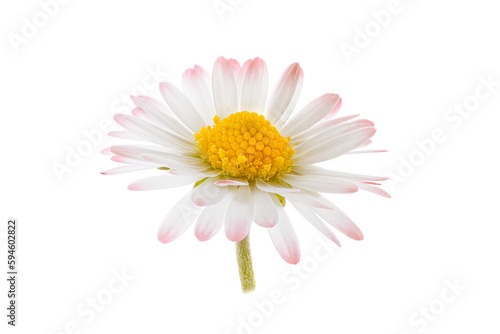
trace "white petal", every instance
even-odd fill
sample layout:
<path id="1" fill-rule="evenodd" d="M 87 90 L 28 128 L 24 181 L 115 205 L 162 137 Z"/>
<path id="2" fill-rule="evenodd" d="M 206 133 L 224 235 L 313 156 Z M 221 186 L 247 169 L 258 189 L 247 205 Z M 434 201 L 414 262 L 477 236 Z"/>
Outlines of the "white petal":
<path id="1" fill-rule="evenodd" d="M 159 145 L 167 147 L 171 147 L 180 150 L 191 150 L 194 146 L 194 141 L 191 143 L 185 139 L 175 134 L 169 132 L 145 121 L 129 115 L 119 114 L 114 116 L 115 121 L 120 125 L 131 132 L 146 140 Z"/>
<path id="2" fill-rule="evenodd" d="M 142 109 L 149 118 L 153 113 L 160 113 L 168 115 L 170 117 L 176 117 L 172 111 L 165 103 L 145 95 L 133 96 L 132 94 L 130 97 L 133 101 L 138 110 Z M 144 105 L 147 108 L 143 108 Z"/>
<path id="3" fill-rule="evenodd" d="M 111 152 L 119 156 L 125 157 L 141 161 L 146 161 L 141 155 L 151 153 L 155 154 L 159 154 L 165 152 L 172 152 L 163 147 L 150 146 L 120 145 L 114 145 L 109 148 Z M 124 162 L 120 160 L 115 160 L 115 158 L 112 158 L 113 161 Z"/>
<path id="4" fill-rule="evenodd" d="M 126 166 L 122 166 L 111 169 L 104 172 L 101 172 L 101 174 L 106 175 L 115 175 L 119 174 L 132 172 L 150 169 L 154 168 L 154 166 L 140 165 L 124 165 Z"/>
<path id="5" fill-rule="evenodd" d="M 308 206 L 326 209 L 331 209 L 333 208 L 328 201 L 325 201 L 323 197 L 316 192 L 302 189 L 300 193 L 295 193 L 283 195 L 288 199 L 293 200 L 299 203 L 304 204 Z"/>
<path id="6" fill-rule="evenodd" d="M 225 232 L 228 239 L 234 242 L 239 242 L 247 236 L 253 217 L 253 206 L 252 195 L 249 186 L 240 186 L 235 192 L 233 199 L 232 199 L 227 212 L 225 220 Z"/>
<path id="7" fill-rule="evenodd" d="M 303 78 L 303 73 L 298 63 L 293 63 L 286 69 L 278 81 L 270 97 L 269 103 L 266 106 L 266 110 L 264 114 L 267 120 L 268 120 L 279 129 L 286 121 L 296 104 L 301 89 Z"/>
<path id="8" fill-rule="evenodd" d="M 189 130 L 181 123 L 176 119 L 172 117 L 173 115 L 172 111 L 165 105 L 159 101 L 149 97 L 145 96 L 141 96 L 135 97 L 133 96 L 131 97 L 135 104 L 139 106 L 146 112 L 149 117 L 148 118 L 152 119 L 159 124 L 163 126 L 170 131 L 177 134 L 190 141 L 194 139 L 193 133 Z"/>
<path id="9" fill-rule="evenodd" d="M 182 154 L 166 152 L 156 151 L 158 152 L 147 152 L 141 155 L 146 160 L 157 164 L 164 165 L 164 161 L 177 160 L 183 164 L 200 168 L 208 168 L 208 165 L 205 163 L 199 157 L 186 154 Z"/>
<path id="10" fill-rule="evenodd" d="M 278 221 L 278 215 L 275 204 L 271 198 L 272 195 L 266 192 L 262 191 L 254 186 L 251 187 L 253 198 L 254 206 L 253 221 L 259 225 L 267 228 L 275 226 Z"/>
<path id="11" fill-rule="evenodd" d="M 199 180 L 206 178 L 216 177 L 218 174 L 217 172 L 208 170 L 197 171 L 172 169 L 169 170 L 165 172 L 172 175 L 185 176 L 197 176 Z"/>
<path id="12" fill-rule="evenodd" d="M 115 155 L 111 157 L 111 160 L 117 162 L 126 164 L 141 165 L 145 165 L 153 167 L 157 167 L 152 164 L 148 162 L 143 160 L 139 160 L 134 158 L 126 157 L 118 155 Z"/>
<path id="13" fill-rule="evenodd" d="M 142 138 L 137 136 L 130 132 L 126 131 L 113 131 L 106 134 L 109 136 L 116 138 L 132 140 L 143 141 L 143 139 Z"/>
<path id="14" fill-rule="evenodd" d="M 327 115 L 330 111 L 334 109 L 340 99 L 339 95 L 335 94 L 324 94 L 307 105 L 282 127 L 283 128 L 279 131 L 286 136 L 294 136 L 308 129 L 314 125 Z"/>
<path id="15" fill-rule="evenodd" d="M 210 206 L 206 207 L 200 215 L 198 219 L 196 224 L 194 233 L 198 240 L 202 241 L 206 241 L 210 239 L 219 231 L 223 224 L 226 215 L 227 209 L 232 199 L 232 192 L 226 194 L 222 200 L 215 204 Z"/>
<path id="16" fill-rule="evenodd" d="M 363 128 L 349 133 L 333 140 L 320 147 L 316 147 L 300 155 L 296 156 L 295 162 L 300 165 L 314 164 L 320 162 L 333 159 L 346 153 L 358 147 L 374 135 L 376 131 L 374 128 L 369 127 L 367 128 Z"/>
<path id="17" fill-rule="evenodd" d="M 290 264 L 297 264 L 300 260 L 300 248 L 296 234 L 290 221 L 284 209 L 276 196 L 272 196 L 273 202 L 274 202 L 278 212 L 278 223 L 272 228 L 268 229 L 269 234 L 276 249 L 283 259 Z"/>
<path id="18" fill-rule="evenodd" d="M 193 105 L 189 100 L 178 88 L 171 84 L 163 81 L 160 85 L 160 91 L 162 95 L 166 102 L 175 114 L 187 128 L 194 132 L 198 132 L 205 124 L 205 122 L 199 113 Z"/>
<path id="19" fill-rule="evenodd" d="M 307 220 L 317 229 L 329 239 L 335 243 L 340 247 L 341 246 L 340 242 L 331 230 L 326 226 L 312 209 L 306 205 L 297 202 L 291 199 L 290 202 L 301 215 Z"/>
<path id="20" fill-rule="evenodd" d="M 267 97 L 268 85 L 268 71 L 265 62 L 259 58 L 254 58 L 251 63 L 250 63 L 246 72 L 242 88 L 241 105 L 240 109 L 243 111 L 255 112 L 259 114 L 263 113 Z"/>
<path id="21" fill-rule="evenodd" d="M 255 183 L 256 187 L 261 190 L 266 192 L 279 194 L 283 195 L 291 193 L 295 193 L 300 192 L 300 189 L 291 188 L 285 185 L 281 185 L 275 182 L 271 181 L 267 181 L 267 182 L 259 178 L 256 178 Z"/>
<path id="22" fill-rule="evenodd" d="M 191 200 L 191 193 L 188 193 L 174 206 L 164 219 L 158 231 L 157 238 L 163 243 L 167 243 L 172 241 L 182 234 L 197 218 L 202 208 L 197 207 Z"/>
<path id="23" fill-rule="evenodd" d="M 205 170 L 208 166 L 199 159 L 168 153 L 158 152 L 160 153 L 146 153 L 141 155 L 143 159 L 158 165 L 158 166 L 165 167 L 182 171 L 185 170 L 185 171 L 198 172 Z"/>
<path id="24" fill-rule="evenodd" d="M 239 70 L 238 74 L 236 77 L 237 88 L 238 96 L 238 101 L 241 101 L 242 92 L 243 88 L 243 84 L 245 77 L 246 72 L 249 66 L 252 61 L 252 59 L 247 59 L 249 60 L 245 61 Z"/>
<path id="25" fill-rule="evenodd" d="M 189 184 L 194 183 L 199 180 L 199 176 L 184 176 L 164 175 L 160 175 L 142 179 L 134 182 L 129 185 L 127 189 L 137 191 L 164 189 L 173 188 Z"/>
<path id="26" fill-rule="evenodd" d="M 375 153 L 384 153 L 389 152 L 386 150 L 360 150 L 356 151 L 352 151 L 345 154 L 358 154 Z"/>
<path id="27" fill-rule="evenodd" d="M 284 181 L 295 187 L 320 192 L 345 194 L 348 193 L 353 193 L 358 191 L 358 186 L 354 183 L 346 180 L 340 179 L 328 178 L 312 175 L 304 175 L 300 176 L 287 174 L 287 175 L 282 176 L 283 182 Z"/>
<path id="28" fill-rule="evenodd" d="M 206 124 L 213 124 L 213 118 L 215 115 L 215 108 L 211 93 L 204 80 L 201 74 L 197 71 L 193 69 L 189 69 L 184 72 L 183 77 L 183 90 L 186 95 L 193 104 L 194 106 L 201 115 Z"/>
<path id="29" fill-rule="evenodd" d="M 231 114 L 239 111 L 239 104 L 237 100 L 237 88 L 233 70 L 230 63 L 223 57 L 219 57 L 216 61 L 214 65 L 212 79 L 212 84 L 213 94 L 216 111 L 220 118 L 225 118 Z"/>
<path id="30" fill-rule="evenodd" d="M 337 178 L 349 180 L 354 181 L 383 181 L 389 179 L 386 177 L 382 177 L 367 175 L 349 173 L 336 171 L 332 171 L 318 166 L 301 166 L 299 167 L 294 167 L 292 173 L 297 173 L 300 175 L 315 175 L 319 176 Z"/>
<path id="31" fill-rule="evenodd" d="M 196 205 L 201 206 L 210 206 L 215 204 L 222 200 L 228 193 L 228 187 L 217 187 L 214 183 L 215 178 L 209 178 L 195 188 L 192 192 L 192 200 Z"/>

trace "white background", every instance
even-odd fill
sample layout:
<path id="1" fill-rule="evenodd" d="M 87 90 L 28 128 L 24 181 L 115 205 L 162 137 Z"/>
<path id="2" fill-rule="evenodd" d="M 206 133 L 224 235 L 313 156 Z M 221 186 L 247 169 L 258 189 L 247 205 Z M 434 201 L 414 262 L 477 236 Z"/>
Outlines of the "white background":
<path id="1" fill-rule="evenodd" d="M 401 0 L 398 11 L 379 32 L 371 13 L 387 9 L 390 1 L 233 1 L 230 9 L 219 16 L 211 1 L 71 1 L 61 5 L 45 25 L 15 48 L 11 36 L 22 36 L 22 27 L 42 10 L 38 1 L 1 2 L 0 15 L 2 41 L 0 66 L 2 113 L 0 124 L 1 164 L 0 168 L 1 220 L 16 216 L 19 220 L 19 293 L 18 328 L 8 327 L 3 306 L 1 333 L 346 333 L 498 333 L 500 305 L 498 181 L 498 136 L 500 87 L 496 87 L 465 119 L 446 120 L 447 110 L 466 101 L 471 102 L 482 77 L 500 81 L 498 33 L 500 29 L 498 10 L 492 0 L 460 1 Z M 256 226 L 252 229 L 252 248 L 258 290 L 245 296 L 240 291 L 233 244 L 221 233 L 206 243 L 198 242 L 191 228 L 172 244 L 164 245 L 156 240 L 156 231 L 165 214 L 188 187 L 166 191 L 130 192 L 125 186 L 142 175 L 102 176 L 98 172 L 117 166 L 98 151 L 116 142 L 108 138 L 90 147 L 91 152 L 59 180 L 53 169 L 54 161 L 64 164 L 69 151 L 87 139 L 82 132 L 98 131 L 100 122 L 127 106 L 122 97 L 135 92 L 149 78 L 151 69 L 160 69 L 162 79 L 180 85 L 182 71 L 197 64 L 211 70 L 213 62 L 220 55 L 241 61 L 258 56 L 267 61 L 272 86 L 285 67 L 296 60 L 304 68 L 305 80 L 299 107 L 318 95 L 331 91 L 341 95 L 344 103 L 339 116 L 358 114 L 375 122 L 378 130 L 373 147 L 390 151 L 383 154 L 347 156 L 329 163 L 330 168 L 362 173 L 399 176 L 385 187 L 394 197 L 389 200 L 366 193 L 329 197 L 357 222 L 366 238 L 361 243 L 340 235 L 343 246 L 316 260 L 320 234 L 289 208 L 301 243 L 302 263 L 310 273 L 299 279 L 274 249 L 266 231 Z M 125 270 L 132 278 L 93 319 L 77 311 L 91 298 L 104 295 L 115 271 Z M 370 40 L 347 60 L 341 49 L 342 43 L 354 44 L 358 29 L 372 28 Z M 427 140 L 438 127 L 447 139 L 423 158 L 415 141 Z M 274 290 L 282 293 L 281 303 L 269 308 L 263 316 L 254 303 L 267 304 Z M 465 287 L 456 296 L 448 290 L 445 304 L 440 297 L 448 281 Z M 401 178 L 402 159 L 418 163 Z M 7 282 L 2 278 L 0 304 L 6 305 Z M 5 263 L 5 226 L 0 244 Z M 431 307 L 429 321 L 418 313 Z M 160 96 L 154 88 L 148 95 Z"/>

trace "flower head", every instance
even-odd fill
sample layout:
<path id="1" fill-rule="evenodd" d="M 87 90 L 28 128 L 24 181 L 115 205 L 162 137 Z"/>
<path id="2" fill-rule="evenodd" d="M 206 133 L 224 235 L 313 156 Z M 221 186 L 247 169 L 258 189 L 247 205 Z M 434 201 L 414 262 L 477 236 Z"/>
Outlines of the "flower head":
<path id="1" fill-rule="evenodd" d="M 290 171 L 292 163 L 291 159 L 294 151 L 290 144 L 290 137 L 282 137 L 277 130 L 265 117 L 254 112 L 243 111 L 232 114 L 222 120 L 216 115 L 213 126 L 203 127 L 195 136 L 200 152 L 201 158 L 208 162 L 221 175 L 226 175 L 238 178 L 243 177 L 249 180 L 253 180 L 257 177 L 266 180 L 277 178 Z"/>
<path id="2" fill-rule="evenodd" d="M 268 74 L 265 62 L 259 58 L 246 61 L 241 67 L 237 60 L 220 57 L 216 61 L 211 75 L 199 66 L 186 70 L 183 76 L 183 92 L 170 83 L 160 83 L 160 91 L 166 103 L 144 96 L 131 97 L 136 105 L 131 115 L 117 114 L 114 120 L 128 131 L 112 132 L 112 136 L 140 141 L 139 144 L 113 146 L 104 151 L 113 155 L 112 160 L 126 164 L 102 174 L 115 174 L 157 168 L 160 175 L 142 179 L 129 185 L 130 190 L 146 190 L 172 188 L 193 183 L 195 187 L 175 205 L 163 220 L 158 233 L 158 239 L 165 243 L 173 241 L 196 221 L 195 234 L 200 241 L 209 240 L 224 226 L 227 239 L 238 243 L 239 250 L 247 250 L 249 230 L 252 222 L 267 229 L 276 248 L 285 261 L 295 264 L 300 260 L 299 244 L 291 223 L 284 209 L 285 203 L 290 203 L 307 220 L 322 233 L 340 246 L 340 243 L 326 223 L 351 238 L 361 240 L 364 236 L 351 219 L 320 193 L 354 193 L 361 189 L 389 197 L 385 191 L 378 187 L 385 178 L 328 170 L 314 165 L 346 154 L 380 152 L 371 150 L 354 150 L 368 145 L 376 131 L 372 122 L 351 116 L 335 118 L 343 100 L 336 94 L 323 94 L 294 113 L 303 80 L 303 71 L 297 63 L 290 65 L 281 76 L 268 99 Z M 250 254 L 243 254 L 242 258 L 248 258 Z"/>

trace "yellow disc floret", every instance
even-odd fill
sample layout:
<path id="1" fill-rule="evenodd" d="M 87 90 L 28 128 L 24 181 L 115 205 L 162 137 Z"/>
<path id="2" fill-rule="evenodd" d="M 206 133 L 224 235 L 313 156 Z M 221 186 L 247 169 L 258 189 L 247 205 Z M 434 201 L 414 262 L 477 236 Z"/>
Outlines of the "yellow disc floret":
<path id="1" fill-rule="evenodd" d="M 290 137 L 282 137 L 274 126 L 263 116 L 253 112 L 241 111 L 230 115 L 222 120 L 217 116 L 214 117 L 214 125 L 201 128 L 199 132 L 195 134 L 195 140 L 198 144 L 201 157 L 215 169 L 220 171 L 222 175 L 229 175 L 235 177 L 244 177 L 250 180 L 259 177 L 267 180 L 274 177 L 279 178 L 283 173 L 287 173 L 290 169 L 292 164 L 291 156 L 295 153 L 290 144 Z"/>

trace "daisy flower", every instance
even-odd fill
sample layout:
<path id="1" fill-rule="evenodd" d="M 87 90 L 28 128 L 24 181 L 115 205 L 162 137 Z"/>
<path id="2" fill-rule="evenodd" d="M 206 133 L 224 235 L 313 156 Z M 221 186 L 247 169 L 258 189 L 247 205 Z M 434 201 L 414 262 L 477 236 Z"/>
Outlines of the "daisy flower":
<path id="1" fill-rule="evenodd" d="M 268 98 L 268 72 L 265 62 L 259 58 L 248 60 L 241 66 L 236 60 L 221 57 L 216 60 L 211 75 L 198 65 L 183 72 L 182 90 L 167 82 L 160 83 L 160 90 L 164 103 L 146 96 L 131 97 L 136 106 L 131 115 L 119 114 L 114 116 L 115 121 L 127 131 L 111 132 L 111 136 L 132 140 L 135 144 L 111 146 L 103 152 L 112 155 L 111 159 L 125 165 L 102 173 L 108 175 L 158 168 L 159 175 L 136 181 L 129 185 L 129 190 L 148 190 L 172 188 L 193 184 L 192 190 L 183 196 L 165 217 L 158 231 L 158 239 L 165 244 L 171 242 L 181 235 L 191 224 L 195 223 L 194 234 L 201 241 L 209 240 L 223 227 L 227 238 L 235 244 L 243 292 L 254 290 L 255 285 L 249 242 L 249 234 L 252 222 L 266 229 L 277 251 L 286 262 L 296 265 L 300 259 L 300 249 L 296 234 L 284 207 L 288 202 L 308 221 L 329 239 L 340 246 L 339 241 L 328 225 L 355 240 L 363 239 L 362 233 L 352 220 L 320 193 L 346 194 L 364 190 L 388 197 L 387 193 L 378 187 L 385 178 L 329 170 L 315 165 L 345 154 L 379 152 L 371 150 L 355 150 L 369 145 L 376 131 L 373 122 L 362 119 L 355 119 L 358 115 L 335 118 L 343 100 L 336 94 L 329 93 L 319 96 L 294 113 L 303 82 L 303 71 L 297 62 L 287 66 Z"/>

